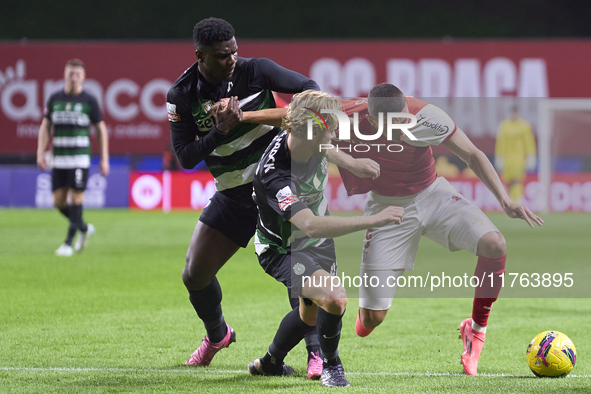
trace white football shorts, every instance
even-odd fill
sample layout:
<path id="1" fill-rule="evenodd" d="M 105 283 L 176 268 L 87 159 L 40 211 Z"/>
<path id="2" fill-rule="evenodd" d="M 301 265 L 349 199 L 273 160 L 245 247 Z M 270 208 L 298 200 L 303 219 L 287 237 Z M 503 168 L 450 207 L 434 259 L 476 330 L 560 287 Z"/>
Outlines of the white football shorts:
<path id="1" fill-rule="evenodd" d="M 390 206 L 400 206 L 404 208 L 404 218 L 401 224 L 392 223 L 381 227 L 367 230 L 362 254 L 361 275 L 386 277 L 390 275 L 398 276 L 397 270 L 413 270 L 420 237 L 425 236 L 451 251 L 466 250 L 476 255 L 478 242 L 482 236 L 489 232 L 499 230 L 482 211 L 466 199 L 444 178 L 440 177 L 424 190 L 415 195 L 400 197 L 389 197 L 370 192 L 365 208 L 365 215 L 375 214 Z M 378 291 L 367 288 L 359 288 L 360 306 L 368 309 L 379 310 L 388 309 L 394 296 L 396 286 L 386 286 Z"/>

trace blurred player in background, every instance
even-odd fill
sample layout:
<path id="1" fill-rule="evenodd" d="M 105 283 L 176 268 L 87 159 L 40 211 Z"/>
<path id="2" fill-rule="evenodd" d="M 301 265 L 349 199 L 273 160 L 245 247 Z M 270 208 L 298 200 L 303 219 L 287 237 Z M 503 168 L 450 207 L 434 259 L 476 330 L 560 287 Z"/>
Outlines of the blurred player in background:
<path id="1" fill-rule="evenodd" d="M 362 254 L 361 275 L 380 277 L 380 283 L 387 283 L 387 278 L 402 276 L 405 270 L 413 269 L 419 242 L 422 235 L 453 251 L 465 249 L 479 256 L 474 275 L 480 278 L 493 273 L 496 280 L 476 289 L 471 318 L 463 320 L 459 327 L 464 346 L 464 352 L 461 359 L 465 374 L 477 375 L 478 359 L 483 346 L 488 319 L 493 302 L 497 299 L 502 284 L 498 276 L 505 271 L 506 249 L 504 237 L 483 212 L 463 197 L 442 177 L 438 178 L 430 145 L 443 144 L 467 164 L 495 196 L 509 217 L 523 219 L 533 228 L 532 221 L 540 225 L 544 222 L 525 206 L 511 202 L 494 168 L 484 153 L 475 147 L 449 116 L 438 107 L 412 97 L 405 97 L 398 88 L 390 84 L 379 84 L 372 89 L 367 100 L 347 100 L 342 103 L 346 114 L 359 113 L 360 122 L 359 129 L 373 135 L 381 120 L 385 131 L 386 116 L 380 117 L 380 113 L 399 112 L 414 114 L 419 122 L 410 131 L 418 140 L 414 141 L 400 131 L 394 141 L 388 141 L 384 135 L 374 143 L 399 143 L 404 149 L 399 152 L 389 152 L 385 149 L 361 153 L 351 151 L 352 157 L 369 157 L 380 165 L 380 178 L 360 178 L 340 167 L 341 174 L 349 195 L 370 192 L 365 209 L 366 216 L 390 206 L 401 206 L 406 211 L 403 224 L 391 224 L 367 231 Z M 388 286 L 379 287 L 360 287 L 360 308 L 355 327 L 358 336 L 366 336 L 383 321 L 391 305 L 396 288 Z M 360 141 L 349 141 L 346 145 Z"/>
<path id="2" fill-rule="evenodd" d="M 527 171 L 533 171 L 536 167 L 536 145 L 534 135 L 530 124 L 524 119 L 519 116 L 518 107 L 512 107 L 510 117 L 500 123 L 496 139 L 495 154 L 495 165 L 498 171 L 502 173 L 503 181 L 508 185 L 510 198 L 515 202 L 519 202 L 524 193 L 523 181 Z"/>
<path id="3" fill-rule="evenodd" d="M 54 206 L 70 221 L 65 241 L 54 253 L 59 256 L 71 256 L 75 251 L 80 252 L 84 248 L 87 238 L 94 233 L 94 225 L 83 222 L 83 202 L 91 159 L 90 124 L 94 125 L 97 132 L 101 157 L 99 164 L 99 171 L 105 177 L 109 172 L 109 157 L 107 128 L 101 114 L 96 98 L 84 91 L 82 86 L 85 78 L 85 65 L 79 58 L 67 61 L 64 74 L 65 80 L 65 88 L 51 95 L 47 103 L 43 120 L 38 135 L 37 164 L 43 171 L 52 168 L 52 186 Z M 52 126 L 53 128 L 53 156 L 49 164 L 45 154 L 49 141 Z M 72 243 L 78 229 L 81 232 L 73 249 Z"/>
<path id="4" fill-rule="evenodd" d="M 328 162 L 325 151 L 318 150 L 321 144 L 329 144 L 333 136 L 338 121 L 334 115 L 327 116 L 324 125 L 313 124 L 313 139 L 307 139 L 307 123 L 321 109 L 340 110 L 341 106 L 338 99 L 323 92 L 307 91 L 294 96 L 287 112 L 282 132 L 273 140 L 260 160 L 254 176 L 255 201 L 259 210 L 259 218 L 255 240 L 255 247 L 261 265 L 268 274 L 284 284 L 293 295 L 300 297 L 300 304 L 285 316 L 265 356 L 250 363 L 248 369 L 251 374 L 279 376 L 294 373 L 293 369 L 282 362 L 287 355 L 316 325 L 323 359 L 322 382 L 324 386 L 349 386 L 338 352 L 342 319 L 347 303 L 345 289 L 341 286 L 333 286 L 332 277 L 338 273 L 334 245 L 331 238 L 393 222 L 401 223 L 404 211 L 397 207 L 389 207 L 374 215 L 357 217 L 328 217 L 328 202 L 324 194 L 324 188 L 328 181 Z"/>
<path id="5" fill-rule="evenodd" d="M 193 353 L 185 364 L 207 366 L 218 351 L 235 341 L 235 332 L 225 321 L 221 308 L 222 292 L 216 276 L 219 269 L 242 247 L 246 247 L 256 228 L 257 210 L 252 198 L 252 179 L 256 164 L 267 147 L 279 131 L 279 127 L 241 123 L 243 112 L 276 107 L 272 92 L 295 93 L 318 88 L 316 83 L 302 75 L 284 68 L 268 59 L 258 58 L 245 59 L 237 56 L 238 47 L 231 24 L 219 18 L 208 18 L 197 23 L 192 31 L 197 60 L 174 83 L 167 95 L 167 107 L 173 148 L 182 167 L 192 169 L 203 159 L 215 179 L 216 192 L 200 216 L 189 245 L 182 277 L 197 315 L 203 322 L 207 333 L 200 347 Z M 307 339 L 309 353 L 318 352 L 319 346 L 315 333 L 311 333 Z M 224 98 L 229 98 L 223 107 L 217 103 Z M 309 356 L 309 366 L 316 361 Z"/>

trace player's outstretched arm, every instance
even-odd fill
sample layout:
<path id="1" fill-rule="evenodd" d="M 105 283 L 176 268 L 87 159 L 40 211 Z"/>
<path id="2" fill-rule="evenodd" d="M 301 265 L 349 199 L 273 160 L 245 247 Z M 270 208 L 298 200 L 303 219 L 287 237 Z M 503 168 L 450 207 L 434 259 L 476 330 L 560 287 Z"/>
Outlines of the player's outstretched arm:
<path id="1" fill-rule="evenodd" d="M 37 164 L 39 168 L 43 170 L 47 170 L 48 168 L 47 162 L 45 156 L 45 151 L 47 147 L 49 140 L 51 124 L 50 120 L 44 117 L 41 125 L 39 130 L 38 139 L 37 160 Z"/>
<path id="2" fill-rule="evenodd" d="M 451 138 L 443 143 L 449 149 L 466 163 L 493 194 L 497 199 L 508 216 L 512 218 L 520 218 L 526 221 L 530 227 L 534 228 L 532 221 L 539 225 L 543 225 L 543 220 L 533 213 L 529 208 L 522 204 L 513 203 L 507 194 L 501 181 L 497 173 L 485 154 L 472 143 L 462 130 L 458 128 Z"/>
<path id="3" fill-rule="evenodd" d="M 271 108 L 267 109 L 253 111 L 247 111 L 243 112 L 242 123 L 249 123 L 264 124 L 279 127 L 281 127 L 283 117 L 285 117 L 287 113 L 287 108 Z"/>
<path id="4" fill-rule="evenodd" d="M 327 157 L 329 161 L 351 172 L 356 176 L 360 178 L 368 178 L 377 179 L 380 175 L 380 165 L 373 160 L 366 158 L 355 158 L 341 151 L 334 149 L 329 149 L 327 152 Z"/>
<path id="5" fill-rule="evenodd" d="M 332 238 L 348 234 L 357 231 L 383 226 L 389 223 L 394 222 L 398 224 L 402 222 L 404 215 L 404 208 L 391 206 L 386 208 L 377 214 L 368 216 L 339 217 L 331 216 L 317 216 L 309 209 L 304 209 L 296 213 L 289 221 L 305 233 L 312 238 Z"/>

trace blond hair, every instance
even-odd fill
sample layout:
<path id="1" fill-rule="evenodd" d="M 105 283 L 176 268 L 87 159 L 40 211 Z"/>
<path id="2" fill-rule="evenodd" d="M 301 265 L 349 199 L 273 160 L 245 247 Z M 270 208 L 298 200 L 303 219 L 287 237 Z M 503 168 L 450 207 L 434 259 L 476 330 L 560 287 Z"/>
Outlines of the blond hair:
<path id="1" fill-rule="evenodd" d="M 282 128 L 296 137 L 306 139 L 308 120 L 312 120 L 314 130 L 321 130 L 321 127 L 315 120 L 311 110 L 318 112 L 323 109 L 342 110 L 342 107 L 337 97 L 325 92 L 313 90 L 307 90 L 293 96 L 291 103 L 289 104 L 286 116 L 282 119 Z M 338 120 L 335 114 L 321 114 L 326 121 L 326 127 L 322 121 L 322 128 L 328 127 L 331 131 L 336 129 L 338 125 Z"/>

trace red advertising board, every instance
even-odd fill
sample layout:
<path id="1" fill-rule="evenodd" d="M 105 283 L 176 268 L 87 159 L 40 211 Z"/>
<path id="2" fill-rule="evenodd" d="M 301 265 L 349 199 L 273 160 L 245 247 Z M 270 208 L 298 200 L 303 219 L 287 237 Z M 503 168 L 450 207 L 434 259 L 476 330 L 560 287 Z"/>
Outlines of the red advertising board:
<path id="1" fill-rule="evenodd" d="M 146 173 L 132 172 L 130 176 L 130 188 L 129 203 L 131 208 L 145 210 L 153 210 L 190 209 L 199 210 L 203 209 L 215 191 L 214 181 L 210 173 L 205 171 L 187 173 L 183 172 Z M 569 211 L 586 212 L 591 212 L 591 174 L 555 174 L 550 187 L 550 210 L 557 212 Z M 459 177 L 447 179 L 462 195 L 481 209 L 487 211 L 501 211 L 501 207 L 492 194 L 477 178 Z M 348 197 L 340 176 L 331 176 L 325 190 L 325 194 L 329 200 L 329 210 L 334 211 L 361 211 L 364 207 L 366 195 Z M 537 211 L 541 209 L 541 187 L 535 176 L 529 176 L 525 182 L 525 191 L 524 202 L 531 208 Z"/>
<path id="2" fill-rule="evenodd" d="M 486 101 L 473 99 L 479 97 L 586 97 L 591 91 L 591 79 L 587 76 L 591 65 L 591 40 L 516 40 L 393 41 L 239 41 L 239 55 L 246 57 L 269 57 L 284 66 L 307 75 L 316 80 L 323 90 L 342 96 L 364 96 L 376 83 L 390 82 L 399 86 L 407 95 L 448 99 L 437 101 L 476 142 L 487 153 L 492 153 L 492 141 L 499 120 L 506 115 L 506 108 L 498 108 L 493 115 L 482 114 L 482 106 L 489 107 Z M 98 96 L 111 139 L 111 150 L 114 154 L 137 153 L 159 154 L 169 146 L 169 134 L 165 108 L 165 95 L 172 82 L 195 61 L 194 49 L 190 41 L 177 42 L 50 42 L 0 43 L 0 153 L 35 153 L 36 138 L 47 96 L 61 87 L 64 64 L 70 58 L 81 58 L 87 65 L 86 90 Z M 535 124 L 537 118 L 535 101 L 523 106 L 524 116 Z"/>

